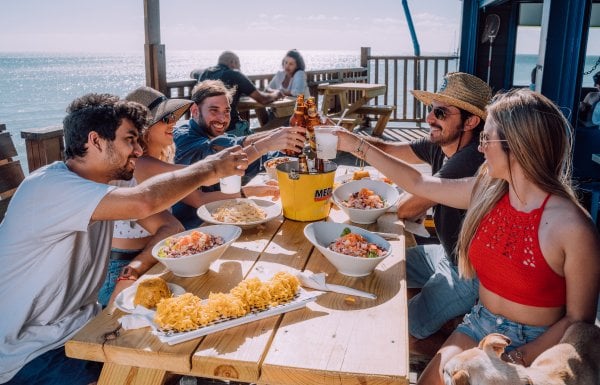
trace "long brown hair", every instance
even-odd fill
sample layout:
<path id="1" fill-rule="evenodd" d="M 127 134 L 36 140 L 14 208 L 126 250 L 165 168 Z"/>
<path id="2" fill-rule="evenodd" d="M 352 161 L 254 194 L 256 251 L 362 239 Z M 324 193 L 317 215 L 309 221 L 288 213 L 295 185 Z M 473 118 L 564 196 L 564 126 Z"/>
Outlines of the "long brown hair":
<path id="1" fill-rule="evenodd" d="M 527 89 L 514 89 L 506 93 L 497 95 L 488 107 L 488 121 L 493 121 L 498 125 L 497 133 L 500 139 L 507 139 L 503 147 L 505 151 L 510 152 L 521 167 L 527 179 L 533 182 L 545 192 L 568 199 L 585 211 L 578 201 L 571 185 L 571 166 L 572 132 L 569 123 L 557 107 L 547 98 L 541 94 Z M 470 207 L 464 219 L 457 246 L 460 275 L 472 279 L 475 273 L 468 256 L 469 247 L 482 219 L 495 205 L 508 190 L 509 184 L 506 180 L 491 178 L 484 163 L 480 170 L 472 197 Z"/>

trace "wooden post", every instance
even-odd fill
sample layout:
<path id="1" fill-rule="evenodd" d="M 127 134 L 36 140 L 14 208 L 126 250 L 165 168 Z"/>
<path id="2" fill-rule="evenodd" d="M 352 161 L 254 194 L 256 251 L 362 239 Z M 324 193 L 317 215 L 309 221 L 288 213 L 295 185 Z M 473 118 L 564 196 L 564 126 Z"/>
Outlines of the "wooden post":
<path id="1" fill-rule="evenodd" d="M 363 67 L 368 67 L 368 63 L 369 57 L 371 54 L 371 48 L 369 47 L 361 47 L 361 53 L 360 66 Z"/>
<path id="2" fill-rule="evenodd" d="M 146 85 L 156 89 L 166 94 L 166 70 L 165 47 L 160 41 L 160 0 L 144 0 L 145 50 Z"/>
<path id="3" fill-rule="evenodd" d="M 62 126 L 51 126 L 42 128 L 23 130 L 21 132 L 21 136 L 25 141 L 27 154 L 28 168 L 30 173 L 43 166 L 58 160 L 64 160 L 64 136 Z"/>
<path id="4" fill-rule="evenodd" d="M 367 74 L 367 83 L 370 83 L 370 77 L 369 62 L 369 58 L 371 55 L 371 48 L 369 47 L 361 47 L 361 53 L 360 66 L 366 68 Z"/>
<path id="5" fill-rule="evenodd" d="M 6 130 L 6 125 L 4 124 L 0 124 L 0 132 L 2 132 Z"/>

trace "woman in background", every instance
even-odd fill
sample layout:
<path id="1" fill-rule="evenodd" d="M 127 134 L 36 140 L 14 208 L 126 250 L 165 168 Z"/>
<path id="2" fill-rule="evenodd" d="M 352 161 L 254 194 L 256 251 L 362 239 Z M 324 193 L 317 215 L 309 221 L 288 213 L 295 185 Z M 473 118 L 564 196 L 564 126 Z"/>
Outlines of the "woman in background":
<path id="1" fill-rule="evenodd" d="M 299 52 L 295 49 L 288 51 L 282 61 L 283 70 L 277 72 L 277 73 L 268 85 L 268 91 L 280 91 L 287 96 L 297 96 L 302 93 L 306 97 L 310 96 L 309 90 L 307 84 L 307 77 L 305 71 L 305 63 L 303 58 Z"/>

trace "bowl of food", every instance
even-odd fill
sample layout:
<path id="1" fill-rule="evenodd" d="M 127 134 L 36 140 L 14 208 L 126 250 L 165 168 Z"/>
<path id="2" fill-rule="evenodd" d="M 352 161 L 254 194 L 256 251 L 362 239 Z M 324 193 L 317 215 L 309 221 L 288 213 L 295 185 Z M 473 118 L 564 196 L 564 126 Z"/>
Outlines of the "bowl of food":
<path id="1" fill-rule="evenodd" d="M 297 161 L 299 159 L 295 157 L 284 156 L 286 157 L 279 157 L 273 158 L 265 162 L 264 165 L 266 171 L 268 176 L 272 179 L 273 179 L 277 180 L 277 174 L 276 167 L 277 165 L 293 161 Z"/>
<path id="2" fill-rule="evenodd" d="M 212 262 L 218 259 L 225 251 L 240 235 L 242 231 L 240 227 L 232 225 L 212 225 L 190 230 L 176 234 L 165 239 L 156 244 L 151 251 L 154 258 L 164 265 L 174 274 L 181 277 L 192 277 L 201 275 L 207 272 Z"/>
<path id="3" fill-rule="evenodd" d="M 351 221 L 360 224 L 368 224 L 376 222 L 377 218 L 386 212 L 391 206 L 395 205 L 399 198 L 399 192 L 395 187 L 382 181 L 367 179 L 361 179 L 347 182 L 336 188 L 333 192 L 333 199 L 337 206 L 341 208 L 348 216 Z"/>
<path id="4" fill-rule="evenodd" d="M 197 211 L 197 215 L 205 222 L 213 224 L 229 224 L 236 225 L 244 229 L 251 228 L 277 217 L 281 214 L 282 208 L 279 203 L 264 199 L 235 198 L 211 202 L 201 206 Z"/>
<path id="5" fill-rule="evenodd" d="M 378 264 L 391 254 L 391 246 L 389 242 L 367 230 L 358 227 L 345 224 L 330 222 L 315 222 L 305 226 L 304 235 L 340 273 L 348 276 L 359 277 L 370 275 Z"/>

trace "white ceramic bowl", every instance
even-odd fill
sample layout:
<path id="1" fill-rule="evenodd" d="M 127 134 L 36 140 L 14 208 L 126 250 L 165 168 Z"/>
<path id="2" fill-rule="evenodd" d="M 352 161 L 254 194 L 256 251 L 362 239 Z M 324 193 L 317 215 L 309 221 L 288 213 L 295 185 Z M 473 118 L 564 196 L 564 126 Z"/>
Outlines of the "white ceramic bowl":
<path id="1" fill-rule="evenodd" d="M 153 257 L 168 268 L 174 275 L 182 277 L 192 277 L 201 275 L 207 272 L 212 262 L 218 259 L 225 251 L 240 235 L 242 231 L 240 227 L 232 225 L 213 225 L 194 229 L 179 233 L 165 239 L 156 244 L 152 250 Z M 204 233 L 222 237 L 224 242 L 223 244 L 199 253 L 176 258 L 166 258 L 158 257 L 158 250 L 165 245 L 166 240 L 173 237 L 180 237 L 190 233 L 193 231 L 199 231 Z"/>
<path id="2" fill-rule="evenodd" d="M 268 176 L 272 179 L 277 180 L 277 174 L 276 167 L 278 164 L 285 163 L 287 159 L 287 161 L 296 161 L 299 159 L 296 157 L 285 156 L 283 157 L 279 157 L 273 158 L 265 162 L 264 165 L 266 171 Z"/>
<path id="3" fill-rule="evenodd" d="M 329 261 L 341 273 L 348 276 L 359 277 L 366 276 L 372 273 L 376 266 L 391 253 L 391 247 L 390 243 L 381 237 L 366 230 L 358 227 L 345 224 L 330 222 L 315 222 L 306 226 L 304 230 L 304 235 Z M 375 243 L 388 252 L 378 258 L 364 258 L 351 256 L 339 253 L 332 250 L 328 247 L 335 239 L 339 238 L 345 228 L 349 228 L 351 232 L 360 234 L 367 239 L 370 243 Z"/>
<path id="4" fill-rule="evenodd" d="M 277 217 L 281 214 L 282 210 L 281 204 L 270 200 L 262 199 L 233 198 L 235 199 L 222 200 L 209 203 L 198 208 L 197 215 L 205 222 L 213 224 L 230 224 L 238 226 L 244 229 L 251 228 Z M 216 220 L 212 215 L 215 212 L 222 206 L 231 202 L 245 202 L 256 205 L 265 212 L 266 217 L 260 220 L 256 221 L 240 223 L 227 223 Z"/>
<path id="5" fill-rule="evenodd" d="M 363 180 L 350 181 L 339 186 L 333 192 L 333 199 L 337 206 L 343 210 L 348 216 L 351 221 L 360 224 L 368 224 L 376 222 L 377 218 L 386 212 L 392 206 L 396 204 L 399 198 L 399 192 L 395 187 L 382 181 L 378 181 L 369 179 L 361 179 Z M 373 191 L 377 194 L 381 196 L 385 204 L 383 208 L 373 209 L 360 209 L 347 207 L 342 202 L 347 201 L 352 194 L 361 190 L 363 188 L 367 188 Z"/>

